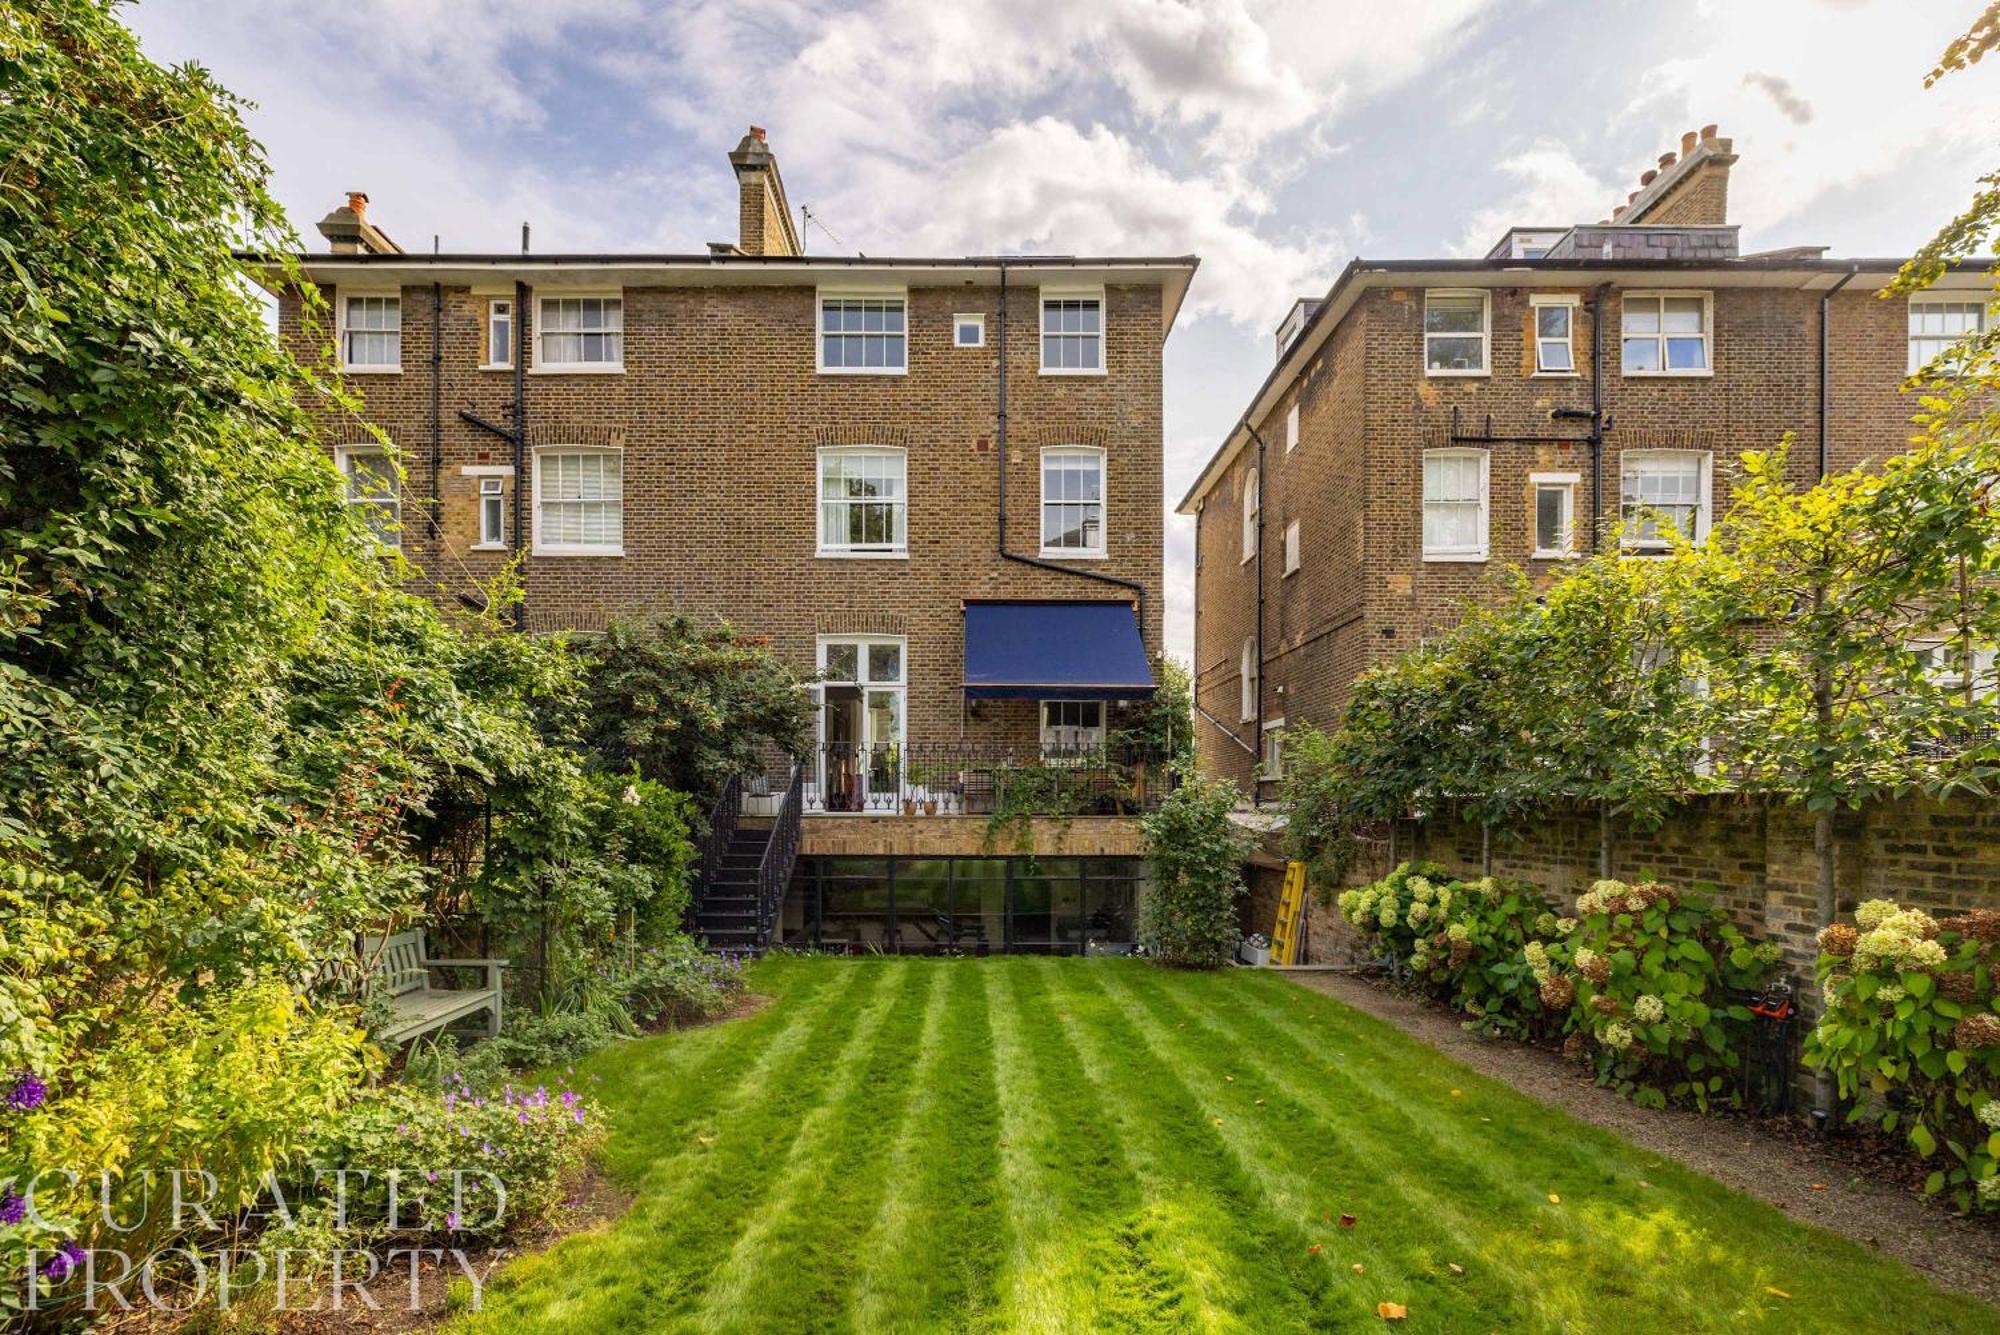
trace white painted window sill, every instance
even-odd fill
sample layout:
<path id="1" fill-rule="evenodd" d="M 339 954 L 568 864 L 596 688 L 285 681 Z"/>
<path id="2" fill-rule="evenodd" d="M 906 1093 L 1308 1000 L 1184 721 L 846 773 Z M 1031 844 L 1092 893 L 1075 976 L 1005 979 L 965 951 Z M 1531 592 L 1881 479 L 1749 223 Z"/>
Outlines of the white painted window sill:
<path id="1" fill-rule="evenodd" d="M 619 558 L 625 555 L 623 547 L 585 548 L 535 546 L 532 551 L 533 555 L 539 557 L 578 557 Z"/>
<path id="2" fill-rule="evenodd" d="M 527 374 L 534 375 L 623 375 L 626 368 L 621 364 L 563 365 L 539 365 L 528 368 Z"/>
<path id="3" fill-rule="evenodd" d="M 833 549 L 818 549 L 815 554 L 818 559 L 891 561 L 906 561 L 910 558 L 907 550 L 875 552 L 871 551 L 852 551 Z"/>
<path id="4" fill-rule="evenodd" d="M 1490 559 L 1488 553 L 1433 553 L 1425 552 L 1422 558 L 1425 563 L 1483 563 Z"/>

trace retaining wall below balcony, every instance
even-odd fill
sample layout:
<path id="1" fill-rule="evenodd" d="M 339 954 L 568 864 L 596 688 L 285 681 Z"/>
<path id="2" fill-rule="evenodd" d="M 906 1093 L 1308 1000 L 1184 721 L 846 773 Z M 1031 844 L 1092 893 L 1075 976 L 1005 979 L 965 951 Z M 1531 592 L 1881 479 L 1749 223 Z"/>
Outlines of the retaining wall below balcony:
<path id="1" fill-rule="evenodd" d="M 1002 856 L 1031 853 L 1050 856 L 1137 857 L 1145 855 L 1139 818 L 1079 816 L 1068 820 L 1040 818 L 1021 824 L 995 825 L 988 816 L 815 815 L 802 820 L 800 856 L 860 857 L 897 855 L 927 857 L 958 856 Z"/>

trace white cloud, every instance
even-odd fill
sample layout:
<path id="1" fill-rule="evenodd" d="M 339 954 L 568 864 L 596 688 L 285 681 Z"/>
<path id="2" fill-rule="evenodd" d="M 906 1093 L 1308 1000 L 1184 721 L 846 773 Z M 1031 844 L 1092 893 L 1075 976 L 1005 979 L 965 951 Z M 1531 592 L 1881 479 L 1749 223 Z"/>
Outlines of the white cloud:
<path id="1" fill-rule="evenodd" d="M 1494 168 L 1515 183 L 1511 191 L 1499 202 L 1477 209 L 1468 220 L 1459 239 L 1449 247 L 1453 255 L 1484 255 L 1509 226 L 1559 225 L 1602 218 L 1621 197 L 1613 186 L 1600 179 L 1576 157 L 1566 143 L 1539 139 L 1531 148 L 1498 161 Z"/>

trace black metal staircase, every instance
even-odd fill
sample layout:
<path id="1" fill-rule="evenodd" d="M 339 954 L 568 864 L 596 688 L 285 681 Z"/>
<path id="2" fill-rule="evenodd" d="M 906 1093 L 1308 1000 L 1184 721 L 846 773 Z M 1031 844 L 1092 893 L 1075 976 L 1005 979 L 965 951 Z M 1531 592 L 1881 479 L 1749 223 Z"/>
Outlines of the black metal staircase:
<path id="1" fill-rule="evenodd" d="M 744 824 L 740 818 L 741 784 L 733 779 L 725 788 L 710 819 L 710 833 L 689 912 L 694 932 L 710 949 L 756 953 L 767 947 L 790 880 L 799 845 L 803 776 L 800 766 L 793 765 L 781 803 L 767 823 Z"/>

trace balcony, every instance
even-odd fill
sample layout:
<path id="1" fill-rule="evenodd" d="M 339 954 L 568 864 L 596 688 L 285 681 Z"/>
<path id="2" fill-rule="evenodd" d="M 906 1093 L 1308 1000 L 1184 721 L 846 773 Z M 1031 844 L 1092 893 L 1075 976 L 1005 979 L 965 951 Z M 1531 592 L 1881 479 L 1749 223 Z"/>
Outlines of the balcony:
<path id="1" fill-rule="evenodd" d="M 805 816 L 981 816 L 1040 817 L 1133 816 L 1156 809 L 1175 782 L 1163 761 L 1133 748 L 1098 745 L 1012 747 L 985 742 L 912 742 L 871 745 L 823 743 L 806 761 L 802 811 Z"/>

